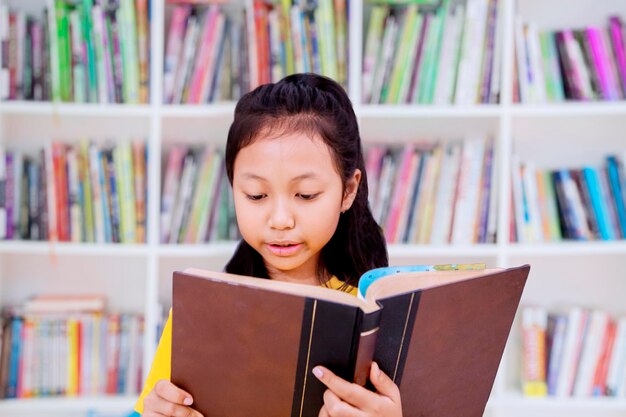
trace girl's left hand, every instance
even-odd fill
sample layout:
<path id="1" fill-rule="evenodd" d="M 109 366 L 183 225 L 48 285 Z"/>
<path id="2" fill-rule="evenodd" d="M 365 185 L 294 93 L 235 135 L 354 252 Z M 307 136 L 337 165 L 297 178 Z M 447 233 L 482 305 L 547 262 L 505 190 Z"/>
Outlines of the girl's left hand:
<path id="1" fill-rule="evenodd" d="M 320 411 L 319 417 L 364 417 L 368 416 L 389 417 L 402 417 L 401 399 L 398 387 L 390 378 L 379 369 L 378 365 L 374 361 L 370 371 L 370 380 L 378 392 L 373 392 L 363 387 L 340 378 L 324 367 L 320 366 L 315 367 L 313 372 L 320 381 L 325 384 L 328 388 L 324 394 L 324 405 Z"/>

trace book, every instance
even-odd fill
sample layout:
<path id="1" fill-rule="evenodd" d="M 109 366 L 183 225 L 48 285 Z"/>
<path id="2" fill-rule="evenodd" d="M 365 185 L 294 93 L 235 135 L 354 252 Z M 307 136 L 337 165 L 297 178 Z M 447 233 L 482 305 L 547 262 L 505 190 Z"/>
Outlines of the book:
<path id="1" fill-rule="evenodd" d="M 400 388 L 404 417 L 482 416 L 486 405 L 529 271 L 528 265 L 507 269 L 488 269 L 449 265 L 441 268 L 418 266 L 391 267 L 371 270 L 362 277 L 362 298 L 327 288 L 268 280 L 190 268 L 173 274 L 173 287 L 171 381 L 194 396 L 194 408 L 206 415 L 226 415 L 233 417 L 256 415 L 293 416 L 317 416 L 323 402 L 324 385 L 314 377 L 311 371 L 315 365 L 325 365 L 340 377 L 366 386 L 372 359 Z"/>

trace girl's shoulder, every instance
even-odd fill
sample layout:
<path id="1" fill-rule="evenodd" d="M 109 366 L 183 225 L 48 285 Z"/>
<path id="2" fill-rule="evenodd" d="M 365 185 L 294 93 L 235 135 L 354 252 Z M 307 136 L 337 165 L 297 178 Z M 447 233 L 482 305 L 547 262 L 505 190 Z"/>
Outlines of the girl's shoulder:
<path id="1" fill-rule="evenodd" d="M 343 281 L 338 279 L 336 276 L 332 276 L 329 281 L 324 284 L 325 287 L 345 292 L 355 296 L 357 295 L 357 288 L 348 284 Z"/>

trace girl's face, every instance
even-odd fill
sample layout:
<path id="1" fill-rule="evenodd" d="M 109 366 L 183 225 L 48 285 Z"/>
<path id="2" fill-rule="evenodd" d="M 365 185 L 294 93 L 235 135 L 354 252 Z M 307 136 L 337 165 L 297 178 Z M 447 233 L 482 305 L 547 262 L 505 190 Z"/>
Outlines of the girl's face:
<path id="1" fill-rule="evenodd" d="M 330 150 L 321 138 L 299 133 L 289 133 L 278 137 L 261 137 L 239 151 L 234 162 L 233 191 L 237 220 L 243 239 L 262 255 L 271 279 L 312 284 L 320 284 L 316 272 L 321 249 L 326 245 L 335 232 L 341 212 L 351 207 L 362 174 L 358 169 L 349 181 L 344 192 L 341 178 L 336 168 Z"/>

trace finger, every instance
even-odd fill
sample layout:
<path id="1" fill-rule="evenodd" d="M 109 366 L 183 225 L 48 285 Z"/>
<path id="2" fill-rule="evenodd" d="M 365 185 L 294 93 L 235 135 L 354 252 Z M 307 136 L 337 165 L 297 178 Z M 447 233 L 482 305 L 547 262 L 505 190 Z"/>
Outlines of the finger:
<path id="1" fill-rule="evenodd" d="M 334 393 L 329 389 L 325 391 L 323 398 L 324 398 L 324 407 L 330 417 L 360 417 L 364 416 L 363 412 L 362 412 L 351 405 L 343 401 Z"/>
<path id="2" fill-rule="evenodd" d="M 172 383 L 168 380 L 163 379 L 156 382 L 154 389 L 158 396 L 168 401 L 176 404 L 189 405 L 193 404 L 193 399 L 191 395 L 185 391 L 179 388 Z"/>
<path id="3" fill-rule="evenodd" d="M 367 403 L 367 399 L 372 393 L 363 387 L 353 383 L 351 383 L 339 377 L 323 366 L 316 366 L 313 370 L 314 375 L 336 395 L 343 401 L 360 409 Z"/>
<path id="4" fill-rule="evenodd" d="M 393 402 L 398 404 L 400 401 L 400 395 L 399 390 L 397 386 L 390 377 L 381 370 L 376 362 L 373 362 L 371 367 L 370 374 L 370 379 L 379 394 L 390 398 Z"/>
<path id="5" fill-rule="evenodd" d="M 202 417 L 202 414 L 186 406 L 174 403 L 157 396 L 151 396 L 150 398 L 146 397 L 143 408 L 148 410 L 156 416 L 179 417 Z"/>
<path id="6" fill-rule="evenodd" d="M 318 415 L 318 417 L 330 417 L 327 410 L 325 406 L 323 406 L 320 411 Z"/>

